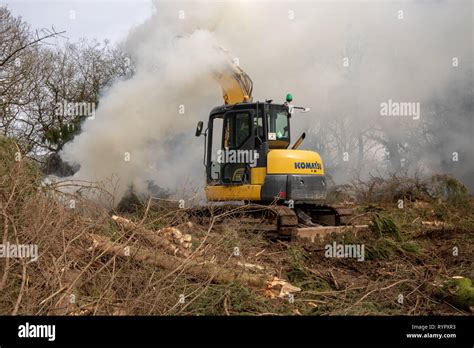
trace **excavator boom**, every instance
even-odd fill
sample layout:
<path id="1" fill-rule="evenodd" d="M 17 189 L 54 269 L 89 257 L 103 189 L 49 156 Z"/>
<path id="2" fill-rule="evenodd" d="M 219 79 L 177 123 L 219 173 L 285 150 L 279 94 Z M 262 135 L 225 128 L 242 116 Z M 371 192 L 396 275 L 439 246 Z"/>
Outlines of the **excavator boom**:
<path id="1" fill-rule="evenodd" d="M 222 71 L 217 71 L 214 73 L 214 77 L 220 85 L 223 91 L 223 97 L 225 105 L 247 102 L 252 102 L 252 97 L 253 83 L 250 77 L 238 66 L 229 60 L 228 66 Z"/>

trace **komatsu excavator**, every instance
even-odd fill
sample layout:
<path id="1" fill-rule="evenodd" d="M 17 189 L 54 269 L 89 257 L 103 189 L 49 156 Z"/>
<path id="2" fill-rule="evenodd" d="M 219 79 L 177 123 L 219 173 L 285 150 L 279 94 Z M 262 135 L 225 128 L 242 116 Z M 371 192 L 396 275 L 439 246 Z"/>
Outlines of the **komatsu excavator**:
<path id="1" fill-rule="evenodd" d="M 347 210 L 325 204 L 327 186 L 322 159 L 317 152 L 298 149 L 305 137 L 305 132 L 291 145 L 290 122 L 293 115 L 297 112 L 306 113 L 309 109 L 292 105 L 292 95 L 288 94 L 284 103 L 278 104 L 268 100 L 263 102 L 253 101 L 252 94 L 253 83 L 249 76 L 238 66 L 230 61 L 226 70 L 215 72 L 215 78 L 222 88 L 224 105 L 213 108 L 210 113 L 206 129 L 203 133 L 203 121 L 198 122 L 196 136 L 205 135 L 204 164 L 206 168 L 206 196 L 209 201 L 244 201 L 248 203 L 270 206 L 276 212 L 279 235 L 290 235 L 296 226 L 340 225 L 343 221 L 343 217 L 348 215 Z"/>

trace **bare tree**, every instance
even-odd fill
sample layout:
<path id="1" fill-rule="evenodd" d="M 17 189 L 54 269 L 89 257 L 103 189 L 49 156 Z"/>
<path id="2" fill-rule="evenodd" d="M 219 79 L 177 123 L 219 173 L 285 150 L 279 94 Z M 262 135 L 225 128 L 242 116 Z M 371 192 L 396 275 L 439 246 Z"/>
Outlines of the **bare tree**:
<path id="1" fill-rule="evenodd" d="M 71 105 L 88 105 L 88 111 L 98 106 L 100 94 L 118 78 L 127 78 L 133 74 L 133 65 L 125 53 L 117 47 L 113 47 L 106 41 L 102 43 L 83 40 L 77 43 L 63 43 L 49 44 L 47 40 L 62 34 L 54 29 L 32 32 L 27 24 L 20 19 L 13 17 L 6 7 L 0 7 L 0 70 L 0 91 L 1 95 L 0 114 L 0 129 L 1 133 L 18 139 L 24 152 L 35 156 L 50 153 L 56 153 L 80 131 L 81 124 L 88 115 L 70 108 Z"/>

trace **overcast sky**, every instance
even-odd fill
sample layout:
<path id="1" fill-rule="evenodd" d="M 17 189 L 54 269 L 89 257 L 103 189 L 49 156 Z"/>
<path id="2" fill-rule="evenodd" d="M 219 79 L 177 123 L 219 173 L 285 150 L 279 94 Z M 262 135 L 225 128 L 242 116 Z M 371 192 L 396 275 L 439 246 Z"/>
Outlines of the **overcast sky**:
<path id="1" fill-rule="evenodd" d="M 66 0 L 0 0 L 0 4 L 7 6 L 15 16 L 20 16 L 35 29 L 50 28 L 54 25 L 57 31 L 66 31 L 66 35 L 71 41 L 76 41 L 82 37 L 90 39 L 96 38 L 101 41 L 105 39 L 115 42 L 125 37 L 130 28 L 143 22 L 152 12 L 151 0 L 101 0 L 97 1 L 85 0 L 80 1 Z"/>

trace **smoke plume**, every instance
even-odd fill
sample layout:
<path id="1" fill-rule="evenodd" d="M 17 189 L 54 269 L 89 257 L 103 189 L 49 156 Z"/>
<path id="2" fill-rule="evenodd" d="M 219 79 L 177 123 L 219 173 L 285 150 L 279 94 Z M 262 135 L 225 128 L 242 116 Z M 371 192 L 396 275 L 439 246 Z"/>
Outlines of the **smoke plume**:
<path id="1" fill-rule="evenodd" d="M 287 92 L 294 94 L 294 104 L 312 108 L 308 114 L 295 114 L 292 119 L 293 140 L 303 131 L 309 133 L 303 148 L 321 151 L 328 172 L 340 183 L 353 175 L 363 176 L 375 172 L 388 172 L 392 170 L 452 171 L 464 180 L 472 179 L 474 159 L 471 151 L 473 79 L 472 1 L 336 2 L 159 2 L 147 21 L 131 31 L 123 44 L 136 66 L 136 73 L 127 80 L 116 82 L 101 98 L 95 118 L 85 121 L 81 134 L 65 147 L 61 155 L 66 161 L 81 165 L 73 179 L 108 182 L 116 178 L 114 190 L 118 200 L 130 186 L 139 192 L 145 192 L 149 181 L 176 191 L 186 185 L 198 187 L 204 185 L 203 138 L 194 137 L 196 121 L 206 121 L 211 107 L 223 104 L 220 88 L 212 77 L 212 71 L 224 68 L 226 57 L 218 47 L 224 48 L 254 80 L 254 100 L 272 99 L 282 103 Z M 380 114 L 380 104 L 388 101 L 420 103 L 420 117 L 385 117 Z M 452 161 L 453 152 L 459 154 L 458 161 Z"/>

